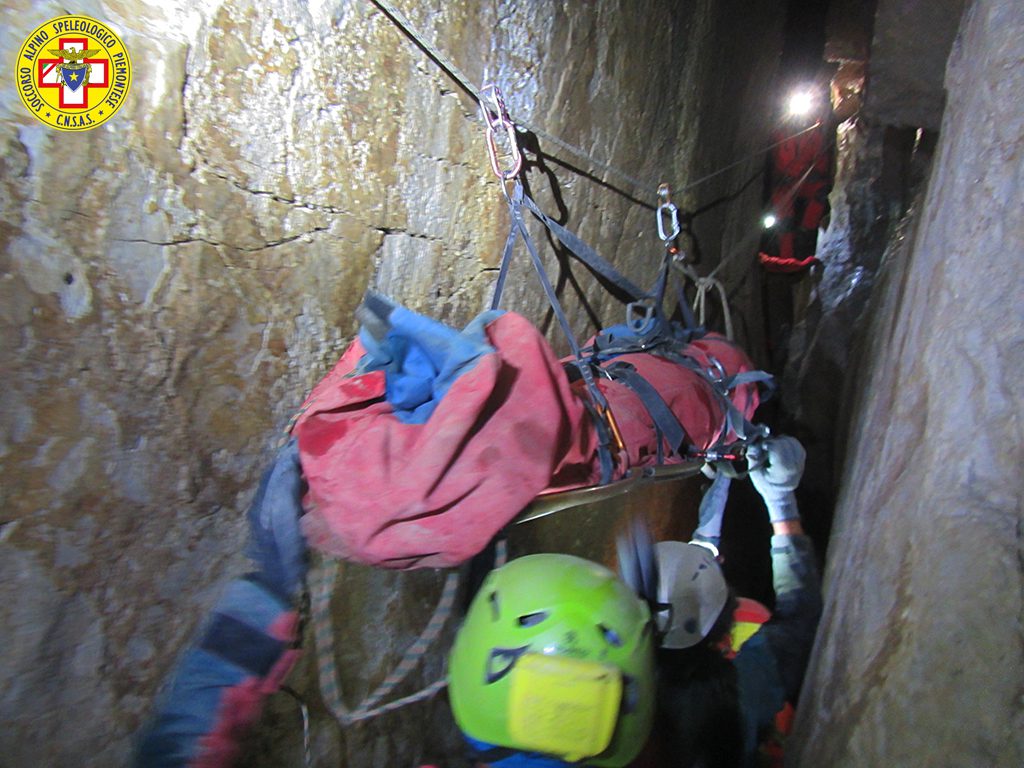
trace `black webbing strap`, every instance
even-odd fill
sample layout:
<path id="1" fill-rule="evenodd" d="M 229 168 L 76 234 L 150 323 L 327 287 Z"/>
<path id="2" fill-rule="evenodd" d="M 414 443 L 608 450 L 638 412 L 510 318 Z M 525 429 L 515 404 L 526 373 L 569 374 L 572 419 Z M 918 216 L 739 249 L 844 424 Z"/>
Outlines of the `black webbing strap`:
<path id="1" fill-rule="evenodd" d="M 717 377 L 710 371 L 706 369 L 697 361 L 683 352 L 673 352 L 663 356 L 697 373 L 709 383 L 725 414 L 725 424 L 719 439 L 713 447 L 721 447 L 725 442 L 729 432 L 734 432 L 740 440 L 747 441 L 766 435 L 767 431 L 764 426 L 751 423 L 734 405 L 729 395 L 730 390 L 741 384 L 772 381 L 772 375 L 764 371 L 748 371 L 725 377 Z M 713 357 L 711 361 L 718 365 Z"/>
<path id="2" fill-rule="evenodd" d="M 617 362 L 605 368 L 613 379 L 621 382 L 631 389 L 638 396 L 651 417 L 659 433 L 667 440 L 672 452 L 679 456 L 683 456 L 687 437 L 685 430 L 671 409 L 655 388 L 629 363 Z"/>
<path id="3" fill-rule="evenodd" d="M 764 383 L 769 394 L 774 393 L 776 387 L 773 375 L 763 370 L 755 370 L 738 373 L 726 378 L 721 381 L 721 385 L 724 389 L 729 390 L 741 385 L 751 383 Z"/>
<path id="4" fill-rule="evenodd" d="M 613 464 L 610 445 L 611 430 L 603 415 L 608 409 L 608 402 L 597 386 L 589 362 L 584 359 L 580 347 L 548 276 L 534 242 L 527 229 L 523 215 L 524 200 L 528 200 L 524 193 L 521 183 L 517 180 L 512 194 L 508 199 L 512 226 L 504 248 L 499 280 L 503 284 L 517 236 L 522 238 L 529 254 L 539 281 L 576 360 L 576 366 L 595 407 L 592 415 L 598 425 L 599 452 L 602 469 L 603 484 L 611 481 L 611 469 Z M 504 286 L 496 286 L 492 309 L 496 309 L 500 300 L 500 289 Z"/>
<path id="5" fill-rule="evenodd" d="M 508 273 L 511 257 L 518 234 L 518 227 L 513 225 L 510 229 L 505 245 L 503 249 L 499 272 L 490 308 L 491 310 L 495 310 L 499 308 L 504 286 Z"/>
<path id="6" fill-rule="evenodd" d="M 586 400 L 582 400 L 585 408 L 590 416 L 595 428 L 598 438 L 599 448 L 598 452 L 601 469 L 601 476 L 600 485 L 608 485 L 613 479 L 614 467 L 611 448 L 613 441 L 613 436 L 606 419 L 602 418 L 592 403 Z"/>
<path id="7" fill-rule="evenodd" d="M 765 371 L 747 371 L 722 379 L 711 378 L 711 382 L 718 392 L 725 406 L 726 414 L 726 428 L 723 433 L 723 439 L 730 430 L 735 432 L 741 440 L 748 441 L 767 435 L 767 429 L 762 425 L 756 425 L 749 421 L 736 407 L 729 396 L 729 392 L 736 387 L 748 383 L 766 383 L 769 387 L 774 387 L 773 376 Z"/>
<path id="8" fill-rule="evenodd" d="M 654 287 L 651 291 L 651 294 L 656 311 L 661 312 L 663 307 L 664 297 L 668 281 L 671 255 L 666 250 Z"/>
<path id="9" fill-rule="evenodd" d="M 527 230 L 522 213 L 522 201 L 516 201 L 514 196 L 510 206 L 510 211 L 514 227 L 518 229 L 526 247 L 540 282 L 551 307 L 575 357 L 581 359 L 580 348 L 555 291 L 551 283 L 532 238 Z M 588 377 L 584 376 L 585 382 Z"/>
<path id="10" fill-rule="evenodd" d="M 672 255 L 666 251 L 655 287 L 650 291 L 644 291 L 623 275 L 576 235 L 559 224 L 544 213 L 529 196 L 522 194 L 522 200 L 524 205 L 582 262 L 595 273 L 600 275 L 620 289 L 634 300 L 652 297 L 656 311 L 660 313 L 669 278 Z M 695 331 L 698 326 L 684 295 L 680 290 L 679 295 L 679 304 L 686 330 Z"/>
<path id="11" fill-rule="evenodd" d="M 685 340 L 688 341 L 695 335 L 704 335 L 704 330 L 698 326 L 696 319 L 686 297 L 684 287 L 677 274 L 673 271 L 672 276 L 672 280 L 676 288 L 678 305 L 683 316 L 683 320 L 687 330 L 690 331 L 690 337 Z"/>
<path id="12" fill-rule="evenodd" d="M 644 291 L 623 275 L 577 236 L 543 213 L 529 196 L 522 194 L 521 201 L 574 255 L 589 268 L 606 279 L 635 300 L 649 296 L 648 292 Z"/>

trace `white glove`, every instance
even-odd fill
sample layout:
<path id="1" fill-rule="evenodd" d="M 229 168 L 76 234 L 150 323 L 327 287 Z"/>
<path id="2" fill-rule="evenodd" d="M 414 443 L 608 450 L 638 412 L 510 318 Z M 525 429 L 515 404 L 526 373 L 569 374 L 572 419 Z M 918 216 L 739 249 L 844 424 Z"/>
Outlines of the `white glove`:
<path id="1" fill-rule="evenodd" d="M 765 502 L 771 523 L 775 523 L 787 520 L 800 519 L 794 492 L 802 477 L 806 456 L 805 450 L 799 441 L 788 436 L 766 438 L 761 444 L 760 456 L 750 456 L 751 467 L 749 473 L 749 477 Z"/>

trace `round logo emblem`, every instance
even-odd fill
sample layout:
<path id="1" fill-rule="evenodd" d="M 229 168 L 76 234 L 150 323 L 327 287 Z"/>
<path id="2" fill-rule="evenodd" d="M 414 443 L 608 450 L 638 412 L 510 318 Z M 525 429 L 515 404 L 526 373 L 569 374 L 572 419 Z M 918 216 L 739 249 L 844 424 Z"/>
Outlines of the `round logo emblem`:
<path id="1" fill-rule="evenodd" d="M 21 100 L 32 114 L 45 124 L 63 131 L 82 131 L 94 128 L 109 120 L 124 103 L 131 84 L 132 74 L 129 55 L 121 39 L 105 24 L 87 16 L 70 15 L 54 18 L 40 26 L 29 35 L 19 51 L 17 63 L 17 82 Z"/>

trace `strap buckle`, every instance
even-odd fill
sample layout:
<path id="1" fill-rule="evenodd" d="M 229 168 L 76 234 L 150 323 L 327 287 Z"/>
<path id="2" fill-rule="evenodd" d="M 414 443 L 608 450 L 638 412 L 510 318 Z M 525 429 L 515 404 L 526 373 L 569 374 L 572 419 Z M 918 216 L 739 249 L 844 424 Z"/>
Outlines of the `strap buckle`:
<path id="1" fill-rule="evenodd" d="M 643 336 L 651 330 L 656 319 L 656 308 L 654 304 L 644 300 L 631 302 L 626 305 L 626 324 L 630 331 L 639 336 Z"/>

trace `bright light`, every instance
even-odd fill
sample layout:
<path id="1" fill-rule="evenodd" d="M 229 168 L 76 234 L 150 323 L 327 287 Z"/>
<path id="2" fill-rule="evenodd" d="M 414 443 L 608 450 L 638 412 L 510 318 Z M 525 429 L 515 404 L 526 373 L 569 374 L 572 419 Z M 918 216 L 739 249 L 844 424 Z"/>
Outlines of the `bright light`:
<path id="1" fill-rule="evenodd" d="M 766 214 L 763 219 L 763 225 L 765 229 L 770 229 L 775 225 L 777 221 L 776 217 L 772 214 Z"/>
<path id="2" fill-rule="evenodd" d="M 799 91 L 792 94 L 789 99 L 788 106 L 788 111 L 790 115 L 797 116 L 803 116 L 808 114 L 812 110 L 814 99 L 812 95 L 809 91 Z"/>

